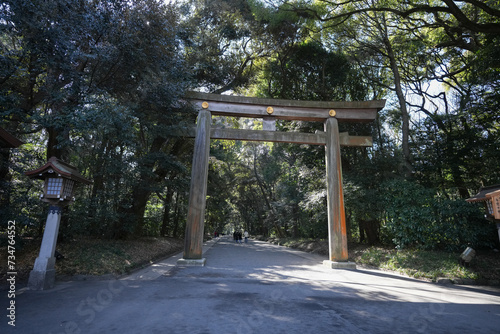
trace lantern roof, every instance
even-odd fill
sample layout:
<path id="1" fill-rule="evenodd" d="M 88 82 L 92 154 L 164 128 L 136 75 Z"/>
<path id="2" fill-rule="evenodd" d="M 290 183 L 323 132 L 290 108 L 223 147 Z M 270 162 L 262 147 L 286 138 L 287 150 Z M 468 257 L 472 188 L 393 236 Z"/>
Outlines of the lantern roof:
<path id="1" fill-rule="evenodd" d="M 0 126 L 0 147 L 3 148 L 16 148 L 24 143 L 18 139 L 2 128 Z"/>
<path id="2" fill-rule="evenodd" d="M 40 179 L 44 180 L 55 173 L 59 176 L 76 181 L 82 183 L 87 184 L 91 184 L 92 182 L 81 175 L 74 166 L 60 160 L 55 157 L 51 157 L 48 162 L 44 165 L 34 170 L 25 172 L 25 175 L 31 178 Z"/>
<path id="3" fill-rule="evenodd" d="M 500 191 L 500 184 L 496 185 L 481 187 L 476 195 L 470 198 L 466 199 L 467 202 L 480 202 L 484 201 L 489 200 L 491 196 L 487 196 L 494 192 Z"/>

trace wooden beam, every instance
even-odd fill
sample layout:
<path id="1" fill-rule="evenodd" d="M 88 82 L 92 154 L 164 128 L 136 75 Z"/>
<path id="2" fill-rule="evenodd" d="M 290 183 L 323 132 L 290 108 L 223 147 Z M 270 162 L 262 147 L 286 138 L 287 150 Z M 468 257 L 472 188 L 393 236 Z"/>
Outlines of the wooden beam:
<path id="1" fill-rule="evenodd" d="M 335 262 L 343 262 L 348 261 L 347 239 L 345 215 L 342 185 L 341 156 L 340 151 L 338 121 L 332 118 L 325 123 L 325 130 L 327 134 L 326 155 L 327 194 L 328 223 L 329 235 L 329 260 Z"/>
<path id="2" fill-rule="evenodd" d="M 220 128 L 211 128 L 210 139 L 231 140 L 253 141 L 276 142 L 283 142 L 299 144 L 320 145 L 326 145 L 326 133 L 321 131 L 316 133 L 284 132 L 257 130 L 229 129 Z M 340 146 L 372 147 L 373 143 L 371 136 L 349 136 L 347 132 L 339 134 Z M 195 137 L 196 132 L 196 128 L 192 127 L 186 132 L 179 134 L 188 137 Z"/>
<path id="3" fill-rule="evenodd" d="M 373 145 L 373 140 L 371 136 L 351 136 L 347 134 L 349 133 L 340 133 L 340 146 L 362 147 L 372 147 Z"/>
<path id="4" fill-rule="evenodd" d="M 276 142 L 284 142 L 300 144 L 325 145 L 325 134 L 323 133 L 316 134 L 312 133 L 286 132 L 282 132 L 258 130 L 227 129 L 214 128 L 211 132 L 211 139 L 221 139 L 234 140 L 253 141 Z"/>
<path id="5" fill-rule="evenodd" d="M 202 259 L 202 252 L 206 200 L 208 173 L 208 167 L 210 144 L 210 137 L 211 115 L 207 110 L 200 110 L 197 121 L 196 135 L 192 166 L 191 182 L 185 234 L 183 259 Z"/>
<path id="6" fill-rule="evenodd" d="M 198 110 L 205 108 L 209 110 L 213 115 L 239 117 L 258 118 L 269 117 L 286 120 L 315 121 L 323 122 L 327 119 L 334 117 L 340 122 L 369 122 L 375 119 L 378 111 L 382 109 L 385 105 L 385 100 L 365 101 L 354 101 L 350 102 L 342 101 L 308 101 L 288 100 L 255 98 L 202 93 L 196 92 L 188 92 L 185 97 L 190 100 Z M 332 110 L 335 110 L 332 117 Z"/>

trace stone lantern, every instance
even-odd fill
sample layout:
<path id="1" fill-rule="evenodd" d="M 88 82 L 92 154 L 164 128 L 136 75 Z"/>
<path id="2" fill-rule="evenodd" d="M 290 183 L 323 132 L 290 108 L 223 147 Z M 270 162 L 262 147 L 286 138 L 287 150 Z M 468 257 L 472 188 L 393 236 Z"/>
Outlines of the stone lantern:
<path id="1" fill-rule="evenodd" d="M 491 216 L 496 220 L 500 220 L 500 190 L 498 190 L 486 194 L 486 197 L 489 199 L 485 202 L 487 203 L 488 213 Z"/>
<path id="2" fill-rule="evenodd" d="M 33 270 L 30 273 L 28 287 L 33 290 L 43 290 L 53 288 L 55 280 L 55 250 L 61 216 L 61 208 L 66 205 L 73 202 L 73 193 L 76 183 L 90 184 L 91 182 L 79 174 L 76 168 L 52 156 L 46 164 L 37 169 L 25 172 L 25 175 L 31 178 L 44 180 L 44 190 L 41 196 L 41 200 L 50 204 L 49 210 L 39 255 L 35 262 Z"/>

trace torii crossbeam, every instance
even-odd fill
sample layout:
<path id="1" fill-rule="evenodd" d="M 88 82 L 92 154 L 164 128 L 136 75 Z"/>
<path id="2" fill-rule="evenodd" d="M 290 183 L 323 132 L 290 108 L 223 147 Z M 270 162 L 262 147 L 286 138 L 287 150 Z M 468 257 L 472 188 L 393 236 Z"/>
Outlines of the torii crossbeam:
<path id="1" fill-rule="evenodd" d="M 338 122 L 370 122 L 376 119 L 377 114 L 385 105 L 385 100 L 345 102 L 300 101 L 256 98 L 189 92 L 186 96 L 199 111 L 196 129 L 187 135 L 195 137 L 195 141 L 188 213 L 186 225 L 184 253 L 179 263 L 191 265 L 204 265 L 206 260 L 202 258 L 202 250 L 207 186 L 210 139 L 222 139 L 297 143 L 302 144 L 325 145 L 326 157 L 327 197 L 329 241 L 329 260 L 324 263 L 333 268 L 355 268 L 355 264 L 348 262 L 347 240 L 341 169 L 340 146 L 372 146 L 372 138 L 364 136 L 350 136 L 346 133 L 339 133 Z M 271 122 L 277 119 L 324 122 L 325 132 L 309 133 L 282 132 L 259 130 L 244 130 L 211 128 L 211 115 L 253 118 L 262 118 L 266 122 Z"/>

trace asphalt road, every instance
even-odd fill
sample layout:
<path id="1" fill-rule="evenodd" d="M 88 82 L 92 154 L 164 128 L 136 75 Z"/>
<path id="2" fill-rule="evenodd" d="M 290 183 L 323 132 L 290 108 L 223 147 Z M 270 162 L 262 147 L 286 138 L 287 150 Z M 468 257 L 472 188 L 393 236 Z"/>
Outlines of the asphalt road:
<path id="1" fill-rule="evenodd" d="M 212 241 L 205 246 L 206 267 L 182 267 L 174 265 L 180 254 L 119 280 L 58 282 L 53 290 L 31 291 L 25 289 L 18 291 L 15 300 L 15 327 L 8 325 L 8 301 L 5 295 L 0 299 L 4 315 L 0 319 L 0 333 L 188 333 L 192 334 L 219 333 L 396 333 L 500 333 L 500 290 L 491 287 L 440 285 L 380 271 L 360 269 L 354 270 L 329 269 L 322 265 L 323 257 L 252 240 L 247 244 L 235 244 L 232 240 L 222 238 L 216 242 Z"/>

